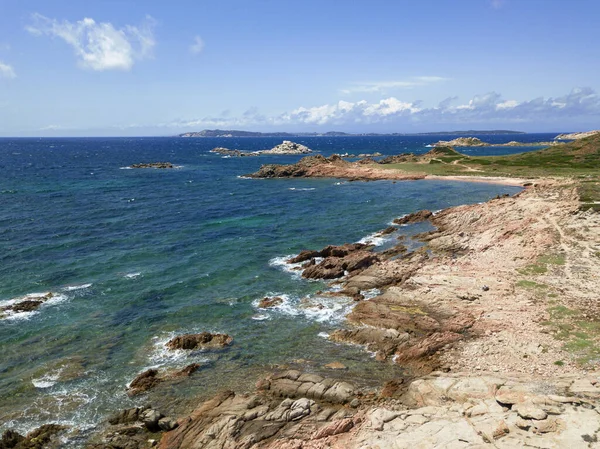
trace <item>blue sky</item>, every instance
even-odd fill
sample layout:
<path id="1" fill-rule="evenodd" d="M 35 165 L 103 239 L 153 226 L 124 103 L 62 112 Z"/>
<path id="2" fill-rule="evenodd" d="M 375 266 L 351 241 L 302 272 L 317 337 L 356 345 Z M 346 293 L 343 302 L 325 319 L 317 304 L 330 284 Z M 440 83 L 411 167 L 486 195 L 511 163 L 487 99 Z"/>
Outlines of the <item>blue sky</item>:
<path id="1" fill-rule="evenodd" d="M 0 136 L 137 135 L 169 135 L 208 128 L 280 131 L 414 132 L 467 129 L 511 129 L 535 132 L 600 129 L 600 34 L 597 28 L 600 6 L 598 0 L 375 0 L 263 1 L 241 0 L 201 1 L 128 0 L 0 0 Z"/>

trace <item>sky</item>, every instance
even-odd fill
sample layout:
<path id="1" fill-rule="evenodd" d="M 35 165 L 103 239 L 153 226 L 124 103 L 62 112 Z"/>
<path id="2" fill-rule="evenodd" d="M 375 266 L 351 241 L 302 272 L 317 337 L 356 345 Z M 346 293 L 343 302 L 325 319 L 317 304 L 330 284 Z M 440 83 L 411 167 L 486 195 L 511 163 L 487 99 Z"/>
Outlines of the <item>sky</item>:
<path id="1" fill-rule="evenodd" d="M 214 128 L 261 131 L 322 132 L 326 131 L 408 133 L 476 129 L 506 129 L 530 132 L 580 131 L 600 128 L 600 33 L 597 27 L 600 5 L 597 0 L 309 0 L 173 0 L 0 0 L 0 136 L 125 136 L 168 135 Z"/>

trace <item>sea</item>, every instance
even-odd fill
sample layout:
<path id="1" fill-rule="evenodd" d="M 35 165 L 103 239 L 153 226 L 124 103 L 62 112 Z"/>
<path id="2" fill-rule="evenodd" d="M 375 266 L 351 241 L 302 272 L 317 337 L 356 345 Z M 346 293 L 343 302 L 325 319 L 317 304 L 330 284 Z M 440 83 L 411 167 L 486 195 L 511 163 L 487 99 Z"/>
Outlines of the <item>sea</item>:
<path id="1" fill-rule="evenodd" d="M 187 412 L 220 390 L 250 391 L 258 377 L 276 368 L 297 367 L 306 371 L 341 377 L 374 387 L 382 380 L 404 375 L 401 366 L 378 362 L 363 347 L 333 343 L 326 337 L 337 328 L 345 325 L 344 319 L 355 303 L 349 298 L 327 295 L 340 288 L 321 281 L 307 281 L 284 260 L 300 251 L 349 242 L 372 242 L 379 251 L 404 238 L 411 249 L 421 245 L 410 236 L 431 229 L 426 223 L 398 227 L 397 232 L 382 238 L 375 233 L 389 226 L 394 218 L 422 209 L 439 210 L 456 205 L 486 201 L 498 195 L 518 193 L 519 187 L 491 184 L 439 180 L 352 182 L 339 179 L 249 179 L 245 175 L 268 163 L 295 163 L 301 156 L 223 157 L 208 151 L 215 147 L 245 150 L 269 149 L 282 142 L 282 138 L 207 138 L 149 137 L 137 138 L 0 138 L 0 310 L 23 299 L 53 293 L 36 312 L 5 313 L 0 319 L 0 432 L 10 428 L 24 433 L 49 422 L 64 424 L 74 429 L 71 447 L 118 410 L 150 403 L 167 415 Z M 326 156 L 336 153 L 425 153 L 431 144 L 448 136 L 404 136 L 299 137 L 292 139 Z M 194 362 L 201 366 L 191 377 L 163 384 L 150 393 L 130 398 L 125 389 L 136 375 L 149 368 L 168 370 L 183 368 Z M 167 351 L 164 344 L 175 335 L 205 331 L 227 333 L 235 339 L 229 348 L 218 351 Z M 532 142 L 551 140 L 557 134 L 481 135 L 480 139 L 499 144 L 513 140 Z M 533 147 L 464 148 L 460 151 L 474 155 L 508 154 L 538 149 Z M 130 169 L 133 163 L 171 161 L 176 169 Z M 280 296 L 284 302 L 274 309 L 260 310 L 256 303 L 266 296 Z M 322 366 L 333 361 L 346 365 L 348 370 L 328 373 Z M 369 291 L 366 300 L 379 292 Z"/>

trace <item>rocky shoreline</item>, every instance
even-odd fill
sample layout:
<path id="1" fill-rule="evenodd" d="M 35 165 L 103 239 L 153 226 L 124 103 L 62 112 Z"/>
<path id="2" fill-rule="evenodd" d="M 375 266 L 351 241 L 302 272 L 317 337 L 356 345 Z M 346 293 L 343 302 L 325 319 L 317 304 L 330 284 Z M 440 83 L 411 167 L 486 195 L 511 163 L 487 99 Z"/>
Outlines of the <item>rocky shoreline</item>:
<path id="1" fill-rule="evenodd" d="M 600 312 L 597 303 L 600 243 L 600 214 L 581 210 L 575 184 L 565 181 L 538 180 L 513 197 L 500 197 L 481 204 L 453 207 L 434 214 L 425 210 L 397 220 L 394 225 L 429 219 L 436 230 L 417 236 L 426 246 L 408 253 L 401 243 L 387 252 L 375 252 L 367 245 L 349 244 L 304 251 L 288 262 L 301 264 L 304 278 L 329 279 L 357 301 L 344 326 L 329 336 L 333 342 L 361 345 L 382 363 L 396 363 L 407 368 L 407 378 L 393 378 L 376 390 L 349 382 L 353 373 L 344 370 L 344 379 L 317 375 L 307 366 L 303 371 L 281 370 L 260 379 L 252 393 L 221 392 L 188 415 L 163 422 L 163 427 L 149 428 L 145 423 L 146 410 L 131 413 L 132 420 L 109 425 L 88 444 L 90 448 L 267 448 L 432 448 L 597 447 L 600 428 L 600 377 L 595 349 Z M 387 170 L 362 171 L 360 163 L 349 164 L 338 157 L 310 156 L 294 166 L 262 166 L 259 177 L 336 176 L 353 179 L 404 179 Z M 172 342 L 174 349 L 209 343 L 216 337 L 199 334 Z M 585 328 L 591 347 L 584 347 L 579 333 L 565 334 L 567 326 Z M 366 301 L 362 292 L 376 288 L 382 293 Z M 218 347 L 231 343 L 230 336 L 217 336 L 215 342 Z M 2 440 L 0 447 L 19 448 L 20 441 L 11 446 Z M 277 298 L 265 298 L 266 308 Z"/>

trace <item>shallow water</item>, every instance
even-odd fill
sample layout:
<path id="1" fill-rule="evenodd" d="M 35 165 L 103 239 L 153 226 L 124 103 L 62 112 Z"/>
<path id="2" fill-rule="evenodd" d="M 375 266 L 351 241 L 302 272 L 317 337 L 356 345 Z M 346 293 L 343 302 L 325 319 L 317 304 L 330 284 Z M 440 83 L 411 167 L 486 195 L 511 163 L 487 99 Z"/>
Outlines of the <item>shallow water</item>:
<path id="1" fill-rule="evenodd" d="M 36 312 L 16 314 L 0 321 L 0 430 L 15 428 L 24 431 L 52 420 L 90 429 L 114 410 L 151 400 L 170 410 L 194 406 L 196 396 L 207 397 L 222 387 L 250 388 L 248 381 L 276 364 L 289 364 L 298 359 L 303 368 L 318 371 L 325 362 L 340 361 L 350 368 L 344 375 L 375 386 L 380 378 L 401 374 L 401 368 L 375 362 L 359 347 L 332 344 L 324 337 L 342 323 L 353 303 L 347 298 L 321 297 L 317 292 L 326 288 L 325 283 L 303 280 L 281 260 L 304 249 L 369 239 L 396 217 L 422 208 L 436 210 L 459 204 L 485 201 L 499 194 L 519 192 L 519 187 L 445 181 L 373 182 L 348 182 L 332 179 L 257 180 L 239 178 L 266 163 L 291 163 L 299 159 L 294 156 L 226 158 L 207 152 L 217 146 L 250 150 L 270 148 L 282 139 L 99 138 L 95 139 L 0 139 L 0 308 L 29 294 L 51 292 L 55 295 Z M 396 137 L 299 138 L 295 140 L 327 155 L 336 153 L 428 151 L 425 145 L 445 137 Z M 201 370 L 181 383 L 163 387 L 154 396 L 129 399 L 125 393 L 126 384 L 147 367 L 182 367 L 193 362 L 202 363 Z M 175 334 L 201 331 L 226 332 L 235 337 L 231 348 L 217 352 L 169 353 L 163 344 Z M 174 170 L 125 170 L 131 163 L 169 161 L 182 167 Z M 285 298 L 284 305 L 268 311 L 256 309 L 256 302 L 266 295 L 279 295 Z M 545 135 L 486 136 L 486 140 L 549 140 Z M 399 232 L 409 235 L 427 230 L 426 224 L 401 227 Z M 374 242 L 385 248 L 398 235 Z"/>

